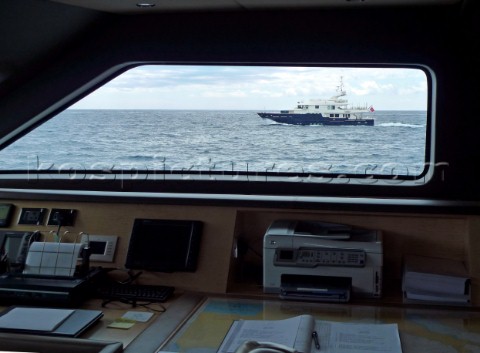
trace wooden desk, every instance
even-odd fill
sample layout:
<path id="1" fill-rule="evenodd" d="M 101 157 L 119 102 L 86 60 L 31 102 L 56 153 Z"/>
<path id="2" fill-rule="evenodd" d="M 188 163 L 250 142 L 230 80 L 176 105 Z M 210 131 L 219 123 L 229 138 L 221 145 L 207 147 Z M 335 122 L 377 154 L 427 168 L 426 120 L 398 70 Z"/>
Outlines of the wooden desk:
<path id="1" fill-rule="evenodd" d="M 427 307 L 376 306 L 345 304 L 311 303 L 295 302 L 276 300 L 259 300 L 210 297 L 204 299 L 203 303 L 198 307 L 190 318 L 160 347 L 160 351 L 179 352 L 194 352 L 215 353 L 234 319 L 261 319 L 270 320 L 286 318 L 306 313 L 314 315 L 318 320 L 323 320 L 362 323 L 398 323 L 403 353 L 455 353 L 480 352 L 480 312 L 462 309 L 444 309 Z"/>
<path id="2" fill-rule="evenodd" d="M 105 307 L 101 306 L 102 301 L 99 299 L 93 299 L 82 305 L 82 309 L 102 310 L 104 314 L 101 320 L 85 332 L 80 337 L 98 340 L 115 341 L 123 343 L 123 346 L 126 347 L 162 314 L 140 306 L 134 308 L 129 304 L 124 304 L 120 302 L 111 302 Z M 129 311 L 151 312 L 154 314 L 146 323 L 140 322 L 136 323 L 132 328 L 126 329 L 110 328 L 107 326 Z M 159 305 L 151 305 L 151 309 L 160 309 Z"/>
<path id="3" fill-rule="evenodd" d="M 133 307 L 129 304 L 125 304 L 117 301 L 110 302 L 106 307 L 102 307 L 102 299 L 91 299 L 83 303 L 80 309 L 101 310 L 104 315 L 98 322 L 81 334 L 78 338 L 98 341 L 119 342 L 123 344 L 124 349 L 134 342 L 137 338 L 141 337 L 143 332 L 148 332 L 148 328 L 156 322 L 162 315 L 166 315 L 170 306 L 177 301 L 181 294 L 175 294 L 172 299 L 165 303 L 159 304 L 153 303 L 146 306 L 139 306 Z M 110 328 L 109 325 L 117 319 L 121 317 L 129 311 L 151 312 L 154 315 L 146 322 L 137 322 L 131 328 L 127 329 Z M 182 305 L 183 300 L 179 300 L 178 304 L 173 306 L 171 315 L 181 311 L 185 308 L 190 311 L 193 310 L 186 305 Z M 160 339 L 160 341 L 149 339 L 144 341 L 156 344 L 155 348 L 150 351 L 152 352 L 165 340 L 165 336 L 157 335 Z M 0 306 L 1 312 L 9 306 Z M 40 303 L 32 306 L 45 306 Z M 181 322 L 180 318 L 176 324 L 177 326 Z M 167 312 L 161 312 L 162 309 L 167 309 Z M 9 334 L 18 337 L 19 334 Z M 50 339 L 56 339 L 53 335 Z M 47 307 L 54 307 L 52 304 Z M 42 339 L 48 339 L 47 336 Z M 6 333 L 3 335 L 10 335 Z"/>
<path id="4" fill-rule="evenodd" d="M 133 308 L 129 305 L 114 303 L 103 309 L 104 315 L 100 322 L 84 333 L 81 338 L 97 340 L 122 342 L 124 346 L 124 353 L 191 352 L 215 353 L 234 319 L 259 319 L 272 320 L 286 318 L 306 313 L 314 315 L 317 319 L 322 320 L 363 323 L 398 323 L 403 353 L 465 353 L 480 352 L 480 311 L 470 310 L 466 308 L 442 308 L 411 306 L 391 306 L 348 304 L 311 303 L 287 301 L 274 299 L 243 299 L 221 296 L 209 296 L 192 293 L 178 295 L 167 303 L 167 312 L 157 313 L 146 323 L 138 323 L 128 330 L 108 328 L 109 324 L 130 310 L 147 311 L 141 307 Z M 81 308 L 98 310 L 101 306 L 101 300 L 89 300 Z"/>
<path id="5" fill-rule="evenodd" d="M 176 293 L 172 298 L 162 305 L 166 307 L 166 312 L 155 312 L 151 310 L 159 309 L 158 304 L 153 304 L 146 307 L 138 307 L 132 308 L 131 305 L 114 302 L 110 303 L 107 307 L 101 308 L 101 300 L 91 300 L 85 303 L 81 308 L 90 309 L 100 309 L 104 312 L 104 316 L 99 323 L 94 326 L 83 334 L 82 338 L 106 341 L 115 341 L 124 343 L 124 353 L 153 353 L 159 350 L 162 345 L 172 337 L 191 315 L 195 313 L 200 304 L 204 302 L 207 297 L 198 294 L 186 293 Z M 131 328 L 126 330 L 113 328 L 107 326 L 129 310 L 154 312 L 154 316 L 146 323 L 137 323 Z"/>

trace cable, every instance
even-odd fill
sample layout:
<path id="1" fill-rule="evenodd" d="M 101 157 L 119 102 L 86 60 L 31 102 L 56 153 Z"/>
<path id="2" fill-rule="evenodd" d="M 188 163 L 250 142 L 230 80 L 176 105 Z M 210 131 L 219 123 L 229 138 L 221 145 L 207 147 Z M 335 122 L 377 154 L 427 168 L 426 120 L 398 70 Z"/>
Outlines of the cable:
<path id="1" fill-rule="evenodd" d="M 114 299 L 107 299 L 103 300 L 101 306 L 105 308 L 109 303 L 117 301 L 122 303 L 127 304 L 132 306 L 132 308 L 139 307 L 143 307 L 150 311 L 161 313 L 166 312 L 166 309 L 167 310 L 165 306 L 157 302 L 139 302 L 135 300 L 123 298 L 116 298 Z M 154 305 L 161 307 L 159 308 L 161 309 L 157 309 L 150 307 Z"/>

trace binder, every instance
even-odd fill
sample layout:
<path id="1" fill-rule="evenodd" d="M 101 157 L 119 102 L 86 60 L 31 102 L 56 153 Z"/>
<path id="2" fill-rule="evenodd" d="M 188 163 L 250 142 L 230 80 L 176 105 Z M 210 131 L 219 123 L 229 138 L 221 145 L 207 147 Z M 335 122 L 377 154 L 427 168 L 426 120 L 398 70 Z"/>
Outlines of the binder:
<path id="1" fill-rule="evenodd" d="M 27 307 L 13 306 L 0 313 L 0 332 L 34 334 L 50 336 L 71 337 L 77 337 L 103 317 L 103 312 L 98 310 L 74 309 L 41 308 L 33 307 Z"/>

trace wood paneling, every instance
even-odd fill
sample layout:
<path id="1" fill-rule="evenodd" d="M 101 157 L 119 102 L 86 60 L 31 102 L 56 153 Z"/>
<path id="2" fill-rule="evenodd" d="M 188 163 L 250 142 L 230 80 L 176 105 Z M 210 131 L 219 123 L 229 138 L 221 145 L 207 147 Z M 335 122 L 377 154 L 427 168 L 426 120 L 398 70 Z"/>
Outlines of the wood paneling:
<path id="1" fill-rule="evenodd" d="M 463 260 L 469 265 L 474 285 L 473 297 L 475 305 L 480 305 L 480 296 L 476 293 L 480 283 L 480 258 L 480 241 L 477 235 L 480 234 L 480 217 L 456 215 L 387 213 L 292 210 L 267 209 L 238 207 L 192 206 L 175 206 L 150 204 L 92 203 L 57 202 L 51 201 L 9 201 L 17 206 L 10 230 L 40 230 L 46 233 L 57 228 L 52 226 L 32 226 L 16 225 L 21 207 L 73 208 L 78 211 L 75 226 L 61 229 L 70 231 L 69 241 L 73 241 L 79 232 L 102 235 L 119 235 L 119 240 L 114 264 L 99 263 L 94 265 L 123 269 L 133 222 L 135 218 L 200 220 L 205 223 L 197 272 L 191 273 L 143 273 L 140 279 L 144 283 L 172 285 L 180 289 L 214 293 L 227 293 L 230 287 L 238 289 L 238 285 L 249 280 L 257 285 L 261 284 L 262 270 L 263 236 L 270 223 L 278 219 L 304 219 L 343 223 L 357 227 L 373 229 L 382 231 L 384 242 L 384 292 L 400 289 L 402 257 L 406 254 L 415 254 Z M 232 248 L 238 239 L 246 250 L 240 258 L 233 258 Z"/>

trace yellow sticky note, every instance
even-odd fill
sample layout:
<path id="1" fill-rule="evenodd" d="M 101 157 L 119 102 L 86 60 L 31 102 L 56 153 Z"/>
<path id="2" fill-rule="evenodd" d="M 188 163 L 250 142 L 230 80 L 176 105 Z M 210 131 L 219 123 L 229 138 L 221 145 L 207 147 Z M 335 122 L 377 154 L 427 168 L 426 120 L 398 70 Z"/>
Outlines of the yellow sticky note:
<path id="1" fill-rule="evenodd" d="M 117 318 L 117 319 L 107 326 L 108 327 L 110 328 L 127 329 L 131 328 L 136 322 L 135 320 L 126 319 L 122 318 Z"/>

